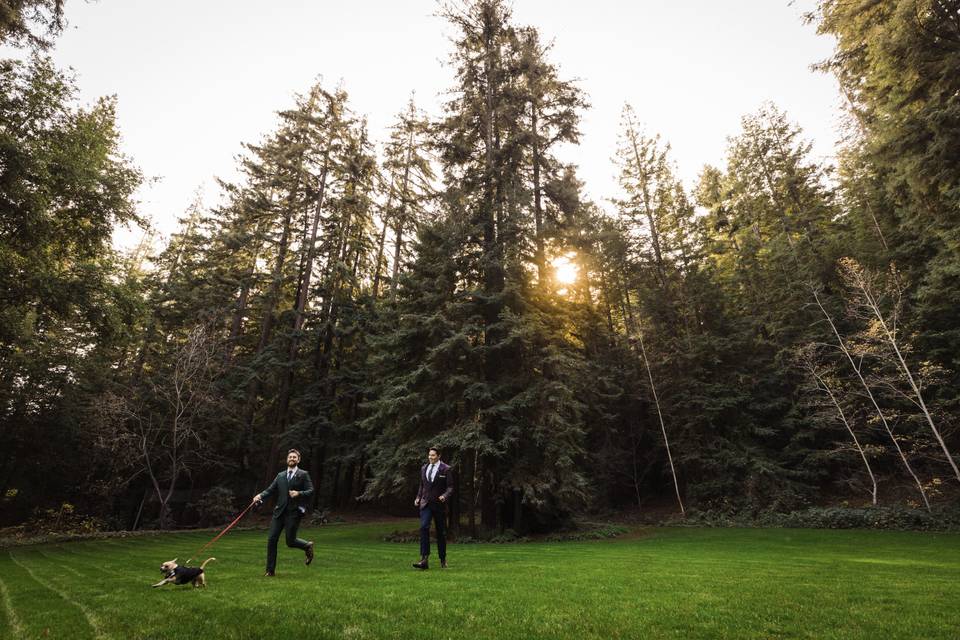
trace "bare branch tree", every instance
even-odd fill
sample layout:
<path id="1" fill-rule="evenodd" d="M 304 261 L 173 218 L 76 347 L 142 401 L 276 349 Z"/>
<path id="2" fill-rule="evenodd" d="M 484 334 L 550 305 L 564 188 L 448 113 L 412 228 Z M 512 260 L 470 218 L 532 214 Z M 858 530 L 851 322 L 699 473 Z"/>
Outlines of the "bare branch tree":
<path id="1" fill-rule="evenodd" d="M 887 419 L 880 407 L 870 386 L 863 375 L 861 365 L 855 362 L 851 351 L 841 336 L 831 316 L 824 306 L 816 287 L 810 287 L 816 304 L 824 316 L 836 339 L 839 348 L 846 358 L 861 384 L 887 434 L 893 443 L 904 466 L 914 480 L 921 495 L 926 508 L 930 511 L 930 505 L 923 485 L 913 469 L 891 428 Z"/>
<path id="2" fill-rule="evenodd" d="M 897 334 L 897 324 L 902 307 L 903 291 L 902 285 L 896 269 L 892 266 L 886 286 L 893 298 L 890 312 L 886 316 L 882 307 L 882 289 L 881 278 L 863 267 L 852 258 L 845 258 L 840 261 L 840 270 L 845 282 L 853 295 L 852 308 L 861 318 L 869 321 L 891 350 L 896 364 L 912 391 L 911 399 L 921 411 L 935 439 L 940 446 L 958 481 L 960 481 L 960 470 L 939 430 L 934 422 L 921 390 L 921 383 L 906 361 L 904 354 L 907 346 Z"/>
<path id="3" fill-rule="evenodd" d="M 122 395 L 109 391 L 99 399 L 97 411 L 98 420 L 97 443 L 118 456 L 129 456 L 135 463 L 134 475 L 146 474 L 160 504 L 159 527 L 163 530 L 171 525 L 170 506 L 178 480 L 185 473 L 190 473 L 204 445 L 200 419 L 204 411 L 212 405 L 212 381 L 217 345 L 209 328 L 199 326 L 190 331 L 184 342 L 173 355 L 172 370 L 159 372 L 156 378 L 147 379 L 148 395 L 130 389 Z"/>
<path id="4" fill-rule="evenodd" d="M 798 351 L 798 362 L 810 376 L 814 383 L 814 388 L 827 394 L 841 421 L 848 432 L 863 462 L 872 484 L 871 494 L 873 506 L 877 506 L 877 481 L 863 448 L 855 432 L 822 369 L 819 361 L 820 355 L 816 345 L 810 344 Z"/>

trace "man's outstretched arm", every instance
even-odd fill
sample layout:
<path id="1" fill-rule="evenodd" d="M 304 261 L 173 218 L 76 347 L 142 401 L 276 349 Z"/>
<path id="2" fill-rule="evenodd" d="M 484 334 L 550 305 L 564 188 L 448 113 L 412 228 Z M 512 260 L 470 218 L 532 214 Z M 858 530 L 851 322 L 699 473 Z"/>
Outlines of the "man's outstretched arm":
<path id="1" fill-rule="evenodd" d="M 273 482 L 269 485 L 267 489 L 260 493 L 256 494 L 253 498 L 252 502 L 255 503 L 261 502 L 265 499 L 270 497 L 277 492 L 277 488 L 278 480 L 279 476 L 274 478 Z"/>

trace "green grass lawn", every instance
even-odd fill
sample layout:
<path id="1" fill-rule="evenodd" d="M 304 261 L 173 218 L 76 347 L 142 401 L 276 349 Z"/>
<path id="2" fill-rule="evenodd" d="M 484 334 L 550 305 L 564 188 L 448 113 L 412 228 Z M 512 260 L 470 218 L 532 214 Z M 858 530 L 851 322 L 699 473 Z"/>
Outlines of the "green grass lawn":
<path id="1" fill-rule="evenodd" d="M 450 545 L 450 569 L 418 572 L 409 567 L 418 556 L 417 545 L 381 542 L 381 536 L 392 529 L 416 527 L 410 523 L 339 525 L 301 531 L 304 537 L 316 540 L 317 559 L 309 569 L 302 564 L 302 553 L 281 545 L 277 578 L 262 578 L 266 532 L 231 532 L 214 547 L 207 590 L 171 586 L 151 590 L 149 585 L 159 580 L 159 563 L 177 556 L 184 559 L 211 536 L 208 532 L 42 545 L 0 550 L 0 638 L 179 638 L 199 640 L 222 638 L 416 638 L 469 640 L 475 638 L 913 638 L 960 638 L 960 534 L 762 529 L 654 529 L 645 534 L 594 542 Z"/>

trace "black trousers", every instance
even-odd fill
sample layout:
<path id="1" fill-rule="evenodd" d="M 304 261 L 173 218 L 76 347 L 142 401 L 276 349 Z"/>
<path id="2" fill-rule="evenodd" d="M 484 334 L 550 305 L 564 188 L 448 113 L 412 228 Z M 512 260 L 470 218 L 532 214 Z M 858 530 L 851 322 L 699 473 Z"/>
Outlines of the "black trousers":
<path id="1" fill-rule="evenodd" d="M 266 570 L 270 572 L 275 571 L 277 560 L 277 550 L 278 542 L 282 532 L 286 531 L 286 546 L 305 550 L 308 546 L 307 541 L 297 538 L 297 533 L 302 515 L 296 507 L 290 507 L 279 517 L 274 517 L 271 522 L 267 545 L 267 557 Z"/>
<path id="2" fill-rule="evenodd" d="M 436 527 L 437 544 L 439 560 L 444 561 L 446 557 L 445 514 L 445 507 L 439 503 L 432 503 L 420 510 L 420 550 L 421 556 L 430 556 L 430 522 L 432 518 Z"/>

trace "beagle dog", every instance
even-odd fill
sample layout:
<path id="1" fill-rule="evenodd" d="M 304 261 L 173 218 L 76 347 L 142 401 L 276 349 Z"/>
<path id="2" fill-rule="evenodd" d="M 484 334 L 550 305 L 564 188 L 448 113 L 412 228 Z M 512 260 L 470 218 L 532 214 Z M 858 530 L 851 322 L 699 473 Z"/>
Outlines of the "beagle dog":
<path id="1" fill-rule="evenodd" d="M 195 567 L 181 566 L 177 564 L 177 559 L 162 563 L 160 568 L 161 572 L 164 576 L 163 580 L 151 586 L 155 587 L 160 587 L 169 583 L 180 585 L 192 582 L 194 587 L 206 587 L 206 582 L 204 572 L 204 568 L 208 562 L 215 560 L 215 558 L 211 557 L 203 562 L 199 568 Z"/>

